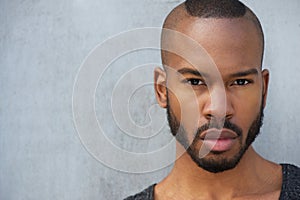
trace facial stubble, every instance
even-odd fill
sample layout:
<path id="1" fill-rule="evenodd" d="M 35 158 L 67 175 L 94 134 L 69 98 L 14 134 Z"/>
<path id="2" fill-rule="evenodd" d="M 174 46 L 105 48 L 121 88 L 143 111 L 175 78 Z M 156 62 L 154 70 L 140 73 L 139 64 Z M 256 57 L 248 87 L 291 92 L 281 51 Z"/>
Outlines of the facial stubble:
<path id="1" fill-rule="evenodd" d="M 196 133 L 194 135 L 194 140 L 190 143 L 187 136 L 188 134 L 185 129 L 180 123 L 174 114 L 170 105 L 169 98 L 167 94 L 167 117 L 171 132 L 178 142 L 185 148 L 187 152 L 195 163 L 200 167 L 205 170 L 213 173 L 217 173 L 221 172 L 235 168 L 249 147 L 255 140 L 258 135 L 263 124 L 263 115 L 264 117 L 263 108 L 263 103 L 261 103 L 260 111 L 251 125 L 245 141 L 243 145 L 243 138 L 242 129 L 237 125 L 232 123 L 228 120 L 224 120 L 224 127 L 233 131 L 238 135 L 238 141 L 240 145 L 239 151 L 236 154 L 229 158 L 224 156 L 219 152 L 209 152 L 215 156 L 211 157 L 206 156 L 204 157 L 199 157 L 199 149 L 196 148 L 196 144 L 198 143 L 199 139 L 199 135 L 210 128 L 215 128 L 220 129 L 221 127 L 217 127 L 216 123 L 212 121 L 205 124 L 197 129 Z"/>

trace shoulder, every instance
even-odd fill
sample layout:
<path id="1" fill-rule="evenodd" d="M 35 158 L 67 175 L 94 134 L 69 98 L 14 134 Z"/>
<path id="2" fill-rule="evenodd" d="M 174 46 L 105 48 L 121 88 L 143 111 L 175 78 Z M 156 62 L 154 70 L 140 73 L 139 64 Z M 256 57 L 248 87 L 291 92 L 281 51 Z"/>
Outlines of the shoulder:
<path id="1" fill-rule="evenodd" d="M 154 184 L 150 186 L 139 193 L 136 194 L 132 196 L 130 196 L 124 199 L 125 200 L 153 200 L 154 198 L 154 188 L 155 184 Z"/>
<path id="2" fill-rule="evenodd" d="M 294 165 L 288 164 L 281 164 L 282 166 L 282 172 L 283 176 L 282 185 L 281 197 L 285 197 L 280 199 L 300 199 L 300 168 Z"/>

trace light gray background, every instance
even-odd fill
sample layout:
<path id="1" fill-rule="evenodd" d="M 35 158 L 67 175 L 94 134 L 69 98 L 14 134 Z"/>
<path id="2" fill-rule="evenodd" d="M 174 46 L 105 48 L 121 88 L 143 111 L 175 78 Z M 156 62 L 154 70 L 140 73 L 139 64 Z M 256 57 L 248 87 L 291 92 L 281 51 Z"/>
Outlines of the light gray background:
<path id="1" fill-rule="evenodd" d="M 149 26 L 161 26 L 163 20 L 169 10 L 182 1 L 172 0 L 113 0 L 109 1 L 61 0 L 44 1 L 34 0 L 0 0 L 0 7 L 0 132 L 0 200 L 31 199 L 120 199 L 136 192 L 161 179 L 168 173 L 172 166 L 150 173 L 134 174 L 120 172 L 103 165 L 91 156 L 81 144 L 72 119 L 72 93 L 74 81 L 79 68 L 84 59 L 95 46 L 114 34 L 134 28 Z M 262 22 L 266 37 L 266 50 L 264 66 L 271 70 L 271 77 L 268 103 L 265 113 L 265 121 L 262 134 L 256 142 L 255 147 L 265 157 L 276 162 L 287 162 L 300 165 L 300 140 L 298 116 L 300 112 L 299 96 L 300 58 L 300 2 L 296 0 L 283 1 L 279 0 L 250 1 L 243 1 L 256 12 Z M 133 54 L 121 59 L 107 75 L 96 96 L 100 100 L 96 102 L 97 117 L 110 118 L 107 108 L 101 104 L 101 93 L 111 89 L 112 80 L 118 80 L 120 76 L 118 65 L 129 66 L 159 61 L 158 52 L 145 51 L 138 55 Z M 166 127 L 154 142 L 140 141 L 116 134 L 120 131 L 110 119 L 108 124 L 103 124 L 111 140 L 123 149 L 147 152 L 164 145 L 170 138 Z M 139 104 L 139 94 L 132 101 L 131 108 L 133 120 L 142 124 L 149 120 L 144 112 L 155 102 L 151 87 L 147 87 L 140 97 L 148 99 L 145 104 Z M 143 76 L 152 76 L 152 72 Z M 165 111 L 156 111 L 163 115 Z"/>

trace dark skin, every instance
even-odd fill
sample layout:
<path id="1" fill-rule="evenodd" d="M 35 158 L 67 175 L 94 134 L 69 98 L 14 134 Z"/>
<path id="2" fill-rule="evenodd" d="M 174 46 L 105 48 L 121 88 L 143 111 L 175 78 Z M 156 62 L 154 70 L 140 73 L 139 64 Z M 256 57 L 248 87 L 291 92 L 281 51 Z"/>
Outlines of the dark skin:
<path id="1" fill-rule="evenodd" d="M 230 19 L 204 19 L 188 16 L 180 6 L 167 21 L 169 28 L 178 31 L 192 38 L 204 47 L 215 63 L 222 78 L 221 82 L 213 78 L 214 74 L 207 69 L 192 65 L 181 57 L 169 53 L 164 55 L 164 62 L 172 68 L 163 70 L 158 68 L 155 71 L 155 88 L 157 100 L 161 107 L 167 108 L 167 94 L 169 99 L 169 105 L 177 118 L 187 130 L 189 142 L 193 140 L 192 132 L 198 127 L 204 124 L 213 117 L 217 119 L 227 118 L 233 123 L 237 124 L 242 129 L 244 138 L 242 144 L 236 143 L 227 151 L 216 155 L 210 153 L 206 156 L 217 161 L 220 156 L 231 158 L 245 141 L 246 135 L 252 122 L 260 111 L 262 103 L 264 108 L 266 103 L 269 75 L 269 70 L 261 70 L 261 39 L 254 23 L 246 17 Z M 181 144 L 177 143 L 177 153 L 178 157 L 170 174 L 161 182 L 155 186 L 155 200 L 170 199 L 174 200 L 179 199 L 271 199 L 278 199 L 280 194 L 282 181 L 282 170 L 280 165 L 271 162 L 263 158 L 250 146 L 236 167 L 220 173 L 211 173 L 198 166 L 185 151 Z M 206 79 L 200 75 L 186 71 L 205 71 L 209 75 Z M 226 100 L 225 113 L 223 99 L 224 93 Z M 183 70 L 188 73 L 177 73 Z M 214 102 L 210 99 L 214 95 Z M 181 16 L 179 21 L 177 15 Z M 202 145 L 201 140 L 198 147 Z"/>

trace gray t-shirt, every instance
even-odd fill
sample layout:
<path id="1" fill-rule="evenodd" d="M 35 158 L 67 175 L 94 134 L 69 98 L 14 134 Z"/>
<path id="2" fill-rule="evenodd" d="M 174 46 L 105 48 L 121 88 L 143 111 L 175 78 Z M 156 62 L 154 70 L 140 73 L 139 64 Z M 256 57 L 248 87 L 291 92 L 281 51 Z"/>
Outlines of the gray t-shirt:
<path id="1" fill-rule="evenodd" d="M 282 166 L 282 171 L 283 179 L 281 191 L 279 200 L 300 200 L 300 168 L 290 164 L 281 164 Z M 123 200 L 154 200 L 154 188 L 156 184 L 154 184 L 149 187 L 141 192 L 135 195 L 128 197 Z"/>

